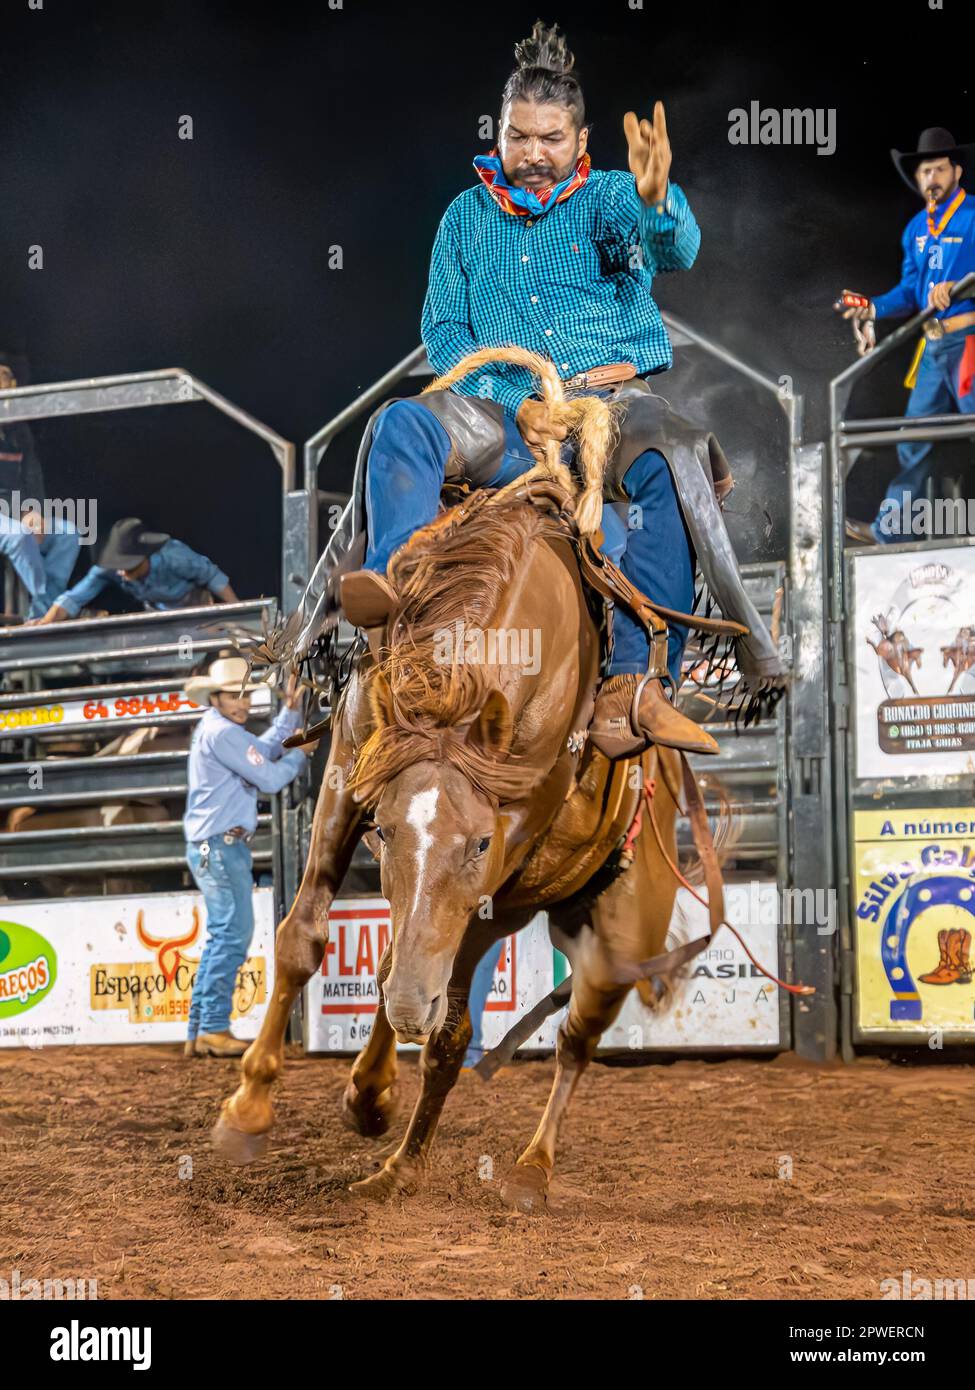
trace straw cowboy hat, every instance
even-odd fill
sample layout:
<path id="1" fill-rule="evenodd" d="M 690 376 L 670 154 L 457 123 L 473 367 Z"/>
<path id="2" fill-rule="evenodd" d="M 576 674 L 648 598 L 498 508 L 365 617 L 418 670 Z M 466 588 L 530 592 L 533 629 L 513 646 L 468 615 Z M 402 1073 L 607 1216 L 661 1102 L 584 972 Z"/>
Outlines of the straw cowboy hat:
<path id="1" fill-rule="evenodd" d="M 199 704 L 208 704 L 210 695 L 220 692 L 239 694 L 258 690 L 258 682 L 248 681 L 249 669 L 247 661 L 242 656 L 216 659 L 206 672 L 191 677 L 184 686 L 184 692 L 188 698 Z"/>
<path id="2" fill-rule="evenodd" d="M 926 128 L 920 135 L 917 150 L 905 153 L 894 149 L 890 151 L 892 159 L 900 175 L 916 195 L 918 190 L 914 177 L 917 166 L 924 160 L 947 156 L 966 170 L 975 166 L 975 144 L 957 145 L 951 132 L 943 127 Z"/>
<path id="3" fill-rule="evenodd" d="M 149 531 L 140 518 L 129 517 L 115 522 L 99 554 L 98 562 L 101 567 L 112 570 L 127 570 L 136 568 L 144 558 L 159 550 L 171 538 L 168 534 Z"/>

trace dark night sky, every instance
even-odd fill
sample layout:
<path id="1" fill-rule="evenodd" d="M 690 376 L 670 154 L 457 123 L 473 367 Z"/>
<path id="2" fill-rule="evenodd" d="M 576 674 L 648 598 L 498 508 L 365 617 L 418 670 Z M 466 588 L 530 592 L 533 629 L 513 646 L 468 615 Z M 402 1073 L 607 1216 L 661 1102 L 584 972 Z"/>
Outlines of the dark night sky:
<path id="1" fill-rule="evenodd" d="M 495 113 L 513 48 L 539 14 L 565 27 L 585 85 L 596 167 L 627 167 L 621 114 L 665 99 L 675 156 L 673 176 L 687 191 L 704 235 L 694 271 L 657 281 L 659 302 L 775 377 L 788 372 L 811 395 L 852 357 L 848 328 L 831 317 L 830 301 L 843 284 L 877 293 L 897 280 L 902 225 L 918 206 L 892 169 L 889 147 L 912 148 L 923 125 L 947 125 L 960 140 L 975 138 L 969 90 L 961 74 L 970 46 L 962 2 L 822 3 L 661 6 L 530 4 L 392 6 L 349 0 L 339 9 L 287 0 L 275 5 L 217 0 L 49 0 L 36 12 L 24 0 L 2 0 L 0 61 L 3 121 L 0 236 L 0 346 L 27 354 L 35 381 L 183 365 L 298 444 L 416 344 L 431 240 L 449 199 L 471 183 L 480 116 Z M 277 504 L 270 457 L 192 408 L 45 425 L 37 431 L 51 494 L 99 496 L 102 524 L 133 510 L 215 555 L 244 591 L 276 588 Z M 755 99 L 767 107 L 836 107 L 839 148 L 831 158 L 806 148 L 729 145 L 728 112 Z M 346 451 L 321 485 L 346 484 Z M 27 247 L 44 246 L 44 271 L 27 270 Z M 343 247 L 344 269 L 329 270 L 326 254 L 333 243 Z M 193 142 L 177 139 L 178 118 L 194 117 Z M 904 400 L 890 372 L 887 406 Z"/>

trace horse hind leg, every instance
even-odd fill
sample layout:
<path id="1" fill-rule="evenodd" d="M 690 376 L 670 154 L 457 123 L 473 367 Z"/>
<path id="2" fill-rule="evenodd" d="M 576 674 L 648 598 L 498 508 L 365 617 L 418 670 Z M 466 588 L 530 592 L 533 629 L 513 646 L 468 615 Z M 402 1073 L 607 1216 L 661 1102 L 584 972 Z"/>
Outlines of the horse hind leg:
<path id="1" fill-rule="evenodd" d="M 382 999 L 382 989 L 391 967 L 391 947 L 387 946 L 377 971 L 378 1006 L 371 1034 L 366 1044 L 355 1059 L 342 1102 L 343 1116 L 351 1128 L 364 1137 L 379 1137 L 387 1131 L 396 1106 L 394 1083 L 397 1075 L 395 1035 L 388 1021 Z"/>
<path id="2" fill-rule="evenodd" d="M 350 722 L 343 709 L 338 721 L 315 813 L 308 859 L 294 904 L 278 928 L 275 943 L 275 979 L 272 994 L 260 1032 L 241 1060 L 242 1080 L 236 1092 L 225 1101 L 211 1136 L 215 1149 L 230 1162 L 247 1163 L 262 1156 L 266 1150 L 268 1133 L 275 1122 L 270 1090 L 284 1068 L 284 1040 L 293 1005 L 304 984 L 320 966 L 328 938 L 328 909 L 348 868 L 357 841 L 362 810 L 345 787 L 347 772 L 354 756 Z"/>

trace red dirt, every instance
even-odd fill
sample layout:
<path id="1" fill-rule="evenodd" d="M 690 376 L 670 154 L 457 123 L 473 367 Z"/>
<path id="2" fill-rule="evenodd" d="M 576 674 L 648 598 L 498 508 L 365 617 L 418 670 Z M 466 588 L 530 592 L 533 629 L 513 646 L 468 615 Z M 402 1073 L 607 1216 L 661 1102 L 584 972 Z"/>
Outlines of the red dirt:
<path id="1" fill-rule="evenodd" d="M 402 1131 L 403 1111 L 382 1141 L 367 1141 L 345 1129 L 338 1110 L 349 1061 L 294 1056 L 285 1072 L 271 1157 L 247 1169 L 227 1169 L 210 1154 L 207 1135 L 220 1099 L 237 1083 L 235 1063 L 183 1060 L 172 1047 L 0 1051 L 0 1153 L 5 1201 L 0 1229 L 0 1277 L 97 1277 L 100 1298 L 465 1298 L 628 1298 L 639 1288 L 645 1298 L 878 1298 L 884 1277 L 975 1278 L 975 1202 L 962 1160 L 975 1143 L 975 1076 L 969 1065 L 899 1067 L 873 1059 L 818 1067 L 787 1056 L 772 1060 L 689 1061 L 632 1068 L 593 1066 L 581 1084 L 566 1125 L 550 1215 L 528 1216 L 501 1207 L 499 1180 L 535 1127 L 549 1089 L 552 1062 L 519 1063 L 487 1085 L 465 1072 L 447 1104 L 426 1192 L 382 1207 L 347 1196 L 346 1184 L 371 1171 Z M 402 1067 L 402 1099 L 415 1097 L 418 1075 L 413 1058 Z M 776 1176 L 784 1154 L 792 1159 L 792 1179 Z M 179 1176 L 187 1155 L 194 1176 Z"/>

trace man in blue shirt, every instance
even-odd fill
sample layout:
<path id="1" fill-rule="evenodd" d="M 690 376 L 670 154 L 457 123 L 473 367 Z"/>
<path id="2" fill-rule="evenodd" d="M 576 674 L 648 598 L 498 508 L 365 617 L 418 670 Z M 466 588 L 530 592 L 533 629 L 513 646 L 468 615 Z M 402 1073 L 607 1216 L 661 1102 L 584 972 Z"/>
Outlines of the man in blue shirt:
<path id="1" fill-rule="evenodd" d="M 226 574 L 211 560 L 164 533 L 149 532 L 139 518 L 125 518 L 114 525 L 99 556 L 99 560 L 77 584 L 61 593 L 37 622 L 45 624 L 75 617 L 109 585 L 115 585 L 147 609 L 173 609 L 206 602 L 211 594 L 221 602 L 235 602 L 237 597 Z"/>
<path id="2" fill-rule="evenodd" d="M 451 202 L 435 238 L 421 330 L 433 370 L 443 375 L 469 353 L 488 346 L 517 345 L 551 358 L 564 381 L 581 390 L 608 396 L 628 378 L 662 372 L 672 365 L 672 347 L 650 288 L 657 273 L 691 268 L 701 236 L 683 191 L 669 179 L 671 152 L 662 104 L 657 102 L 652 123 L 628 112 L 624 121 L 631 173 L 591 169 L 583 96 L 563 37 L 538 22 L 530 39 L 516 46 L 518 65 L 503 91 L 498 152 L 473 160 L 479 182 Z M 385 571 L 392 553 L 436 514 L 452 443 L 447 431 L 420 400 L 391 403 L 375 424 L 366 475 L 367 546 L 364 569 L 345 576 L 341 589 L 347 615 L 373 613 L 395 599 Z M 631 530 L 611 508 L 604 508 L 605 549 L 638 588 L 656 603 L 685 613 L 693 607 L 695 559 L 667 461 L 657 449 L 646 449 L 630 465 L 622 484 L 639 524 Z M 649 670 L 649 645 L 643 627 L 618 604 L 610 675 L 600 689 L 591 729 L 592 741 L 610 756 L 625 756 L 654 742 L 701 752 L 718 751 L 711 736 L 676 711 L 663 692 L 659 669 Z M 566 440 L 566 429 L 553 419 L 527 371 L 506 363 L 479 367 L 451 390 L 503 406 L 505 447 L 499 470 L 485 485 L 499 488 L 534 466 L 549 439 Z M 666 664 L 677 683 L 686 629 L 671 628 Z"/>
<path id="3" fill-rule="evenodd" d="M 232 1000 L 238 972 L 246 957 L 253 930 L 253 883 L 249 842 L 256 829 L 258 793 L 273 794 L 288 785 L 304 767 L 305 755 L 300 749 L 285 753 L 281 744 L 301 726 L 300 699 L 292 683 L 285 696 L 284 704 L 267 732 L 258 737 L 245 730 L 255 683 L 245 684 L 249 670 L 243 657 L 216 659 L 205 676 L 193 677 L 185 687 L 188 698 L 211 705 L 195 728 L 188 761 L 188 792 L 184 821 L 188 866 L 207 906 L 207 936 L 194 982 L 185 1055 L 230 1057 L 242 1055 L 248 1045 L 230 1034 Z"/>
<path id="4" fill-rule="evenodd" d="M 969 371 L 963 371 L 963 358 L 975 327 L 975 299 L 950 302 L 953 284 L 975 269 L 975 200 L 960 186 L 965 167 L 975 159 L 975 145 L 958 146 L 950 132 L 940 127 L 923 130 L 915 152 L 890 151 L 896 167 L 907 185 L 923 197 L 926 206 L 909 221 L 902 237 L 903 259 L 900 284 L 859 308 L 846 310 L 843 317 L 868 320 L 911 316 L 933 305 L 938 311 L 924 326 L 924 338 L 907 384 L 912 386 L 905 417 L 975 413 L 975 396 Z M 893 543 L 912 539 L 911 501 L 924 496 L 925 485 L 933 464 L 930 440 L 897 445 L 901 470 L 891 483 L 875 520 L 869 524 L 848 520 L 847 535 L 863 542 Z"/>

